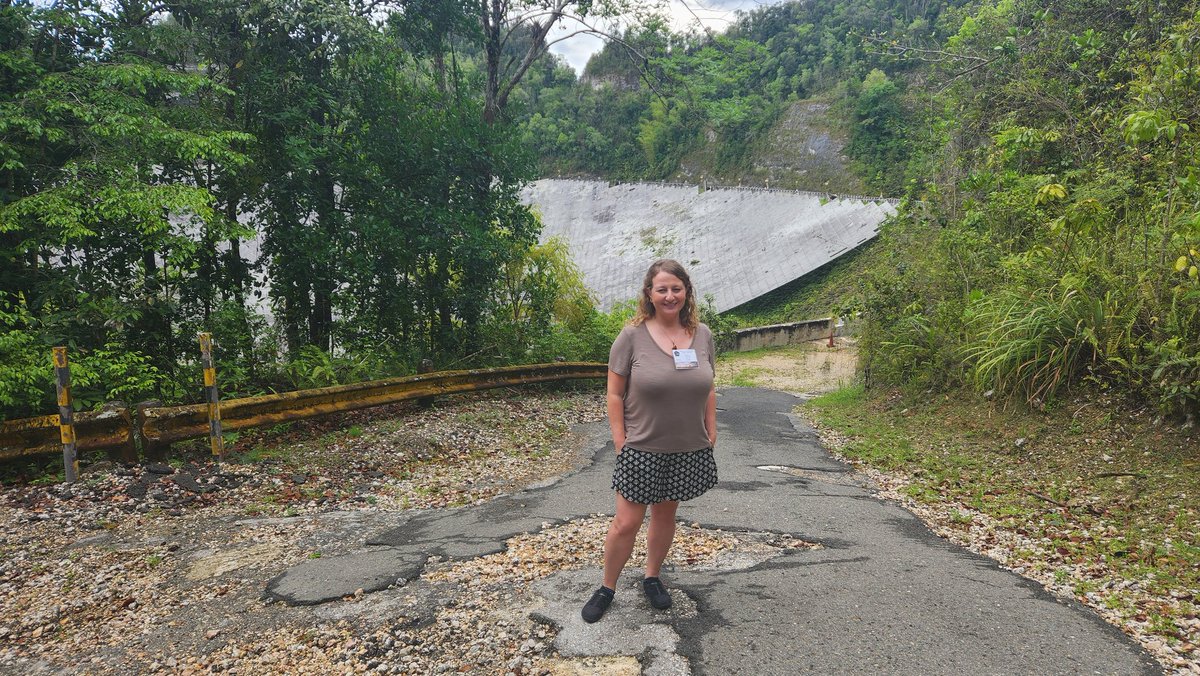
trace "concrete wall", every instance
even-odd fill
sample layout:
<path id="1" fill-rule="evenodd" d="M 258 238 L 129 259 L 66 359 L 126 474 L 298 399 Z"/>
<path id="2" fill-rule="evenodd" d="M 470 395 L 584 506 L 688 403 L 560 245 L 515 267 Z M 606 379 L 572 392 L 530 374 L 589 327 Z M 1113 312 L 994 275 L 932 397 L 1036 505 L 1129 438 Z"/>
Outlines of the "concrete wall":
<path id="1" fill-rule="evenodd" d="M 832 318 L 824 318 L 791 323 L 749 328 L 736 331 L 732 352 L 742 352 L 767 347 L 779 347 L 822 339 L 828 339 L 830 335 Z M 840 335 L 842 326 L 839 322 L 833 329 L 836 335 Z"/>
<path id="2" fill-rule="evenodd" d="M 657 258 L 674 258 L 687 267 L 699 296 L 712 295 L 716 311 L 729 310 L 801 277 L 875 237 L 881 222 L 896 211 L 894 201 L 877 198 L 772 189 L 643 183 L 612 184 L 599 181 L 548 179 L 531 184 L 522 197 L 540 213 L 544 224 L 543 238 L 559 236 L 566 240 L 589 288 L 595 293 L 603 310 L 637 297 L 645 270 Z"/>

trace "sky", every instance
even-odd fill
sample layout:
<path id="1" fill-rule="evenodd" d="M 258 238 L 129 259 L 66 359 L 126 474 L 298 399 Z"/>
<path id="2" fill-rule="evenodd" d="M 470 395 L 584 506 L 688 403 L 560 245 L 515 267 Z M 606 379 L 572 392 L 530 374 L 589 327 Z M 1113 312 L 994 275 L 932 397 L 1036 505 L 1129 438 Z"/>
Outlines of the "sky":
<path id="1" fill-rule="evenodd" d="M 686 6 L 682 0 L 671 0 L 670 11 L 674 26 L 680 30 L 697 27 L 697 19 L 707 28 L 718 32 L 724 30 L 736 19 L 735 12 L 739 10 L 748 11 L 757 7 L 774 4 L 783 0 L 687 0 Z M 577 74 L 581 74 L 588 59 L 603 47 L 602 39 L 593 35 L 577 35 L 551 46 L 550 51 L 564 57 Z M 557 26 L 548 38 L 552 40 L 562 37 L 578 29 L 578 24 Z"/>

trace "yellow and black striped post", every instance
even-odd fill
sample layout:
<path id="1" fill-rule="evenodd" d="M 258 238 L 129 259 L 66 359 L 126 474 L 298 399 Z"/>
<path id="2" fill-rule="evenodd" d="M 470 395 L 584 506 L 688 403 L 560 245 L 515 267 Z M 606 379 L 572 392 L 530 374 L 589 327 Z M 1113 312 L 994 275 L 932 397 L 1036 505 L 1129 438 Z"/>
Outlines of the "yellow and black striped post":
<path id="1" fill-rule="evenodd" d="M 220 461 L 226 460 L 221 427 L 219 397 L 212 354 L 212 339 L 210 333 L 200 333 L 199 336 L 207 410 L 208 415 L 210 443 L 212 454 L 217 456 Z"/>
<path id="2" fill-rule="evenodd" d="M 63 445 L 63 453 L 65 476 L 66 482 L 72 483 L 77 480 L 79 472 L 73 416 L 73 405 L 71 395 L 71 379 L 66 347 L 54 347 L 52 351 L 56 382 L 57 400 L 59 411 L 59 421 L 61 441 Z"/>

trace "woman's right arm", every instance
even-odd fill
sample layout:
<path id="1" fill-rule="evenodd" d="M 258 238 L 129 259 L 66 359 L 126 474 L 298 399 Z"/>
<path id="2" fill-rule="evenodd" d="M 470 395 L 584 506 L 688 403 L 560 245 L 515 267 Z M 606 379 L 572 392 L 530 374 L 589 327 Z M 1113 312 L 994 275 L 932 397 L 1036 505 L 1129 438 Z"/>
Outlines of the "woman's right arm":
<path id="1" fill-rule="evenodd" d="M 612 437 L 616 451 L 619 455 L 624 446 L 626 437 L 624 417 L 624 397 L 629 379 L 609 369 L 607 379 L 607 411 Z"/>

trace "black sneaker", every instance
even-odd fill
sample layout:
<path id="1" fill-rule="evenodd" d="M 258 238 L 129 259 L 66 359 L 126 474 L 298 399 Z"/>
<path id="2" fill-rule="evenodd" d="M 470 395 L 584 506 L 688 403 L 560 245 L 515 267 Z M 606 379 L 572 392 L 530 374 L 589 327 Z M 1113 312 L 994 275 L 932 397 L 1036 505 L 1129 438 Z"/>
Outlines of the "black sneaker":
<path id="1" fill-rule="evenodd" d="M 657 609 L 662 610 L 670 608 L 672 604 L 672 598 L 659 578 L 655 577 L 648 577 L 643 580 L 643 590 L 651 606 Z"/>
<path id="2" fill-rule="evenodd" d="M 601 586 L 592 596 L 590 600 L 583 607 L 581 615 L 585 622 L 589 623 L 593 623 L 599 620 L 603 616 L 613 600 L 615 592 L 607 587 Z"/>

